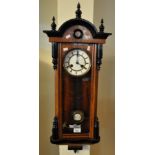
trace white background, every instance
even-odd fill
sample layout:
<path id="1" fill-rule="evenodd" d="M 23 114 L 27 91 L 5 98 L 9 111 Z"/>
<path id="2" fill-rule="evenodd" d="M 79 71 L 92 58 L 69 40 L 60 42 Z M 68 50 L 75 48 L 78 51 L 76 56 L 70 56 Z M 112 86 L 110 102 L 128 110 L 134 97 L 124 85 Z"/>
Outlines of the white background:
<path id="1" fill-rule="evenodd" d="M 0 75 L 0 154 L 3 155 L 38 155 L 39 153 L 39 34 L 39 1 L 35 0 L 27 0 L 23 1 L 19 0 L 7 0 L 0 3 Z M 115 37 L 116 45 L 116 155 L 155 155 L 155 90 L 155 49 L 154 45 L 155 29 L 155 16 L 154 1 L 150 0 L 145 1 L 139 0 L 116 0 L 116 27 L 116 39 Z"/>

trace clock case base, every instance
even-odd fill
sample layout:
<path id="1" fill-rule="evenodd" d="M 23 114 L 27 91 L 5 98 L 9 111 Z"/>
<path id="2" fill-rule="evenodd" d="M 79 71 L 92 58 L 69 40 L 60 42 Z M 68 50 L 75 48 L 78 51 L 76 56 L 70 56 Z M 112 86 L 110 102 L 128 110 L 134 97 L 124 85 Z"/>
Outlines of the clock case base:
<path id="1" fill-rule="evenodd" d="M 96 138 L 92 139 L 90 139 L 82 140 L 84 139 L 80 140 L 81 139 L 77 140 L 70 139 L 66 140 L 58 140 L 60 139 L 57 140 L 53 139 L 52 135 L 50 138 L 51 143 L 54 144 L 68 144 L 66 145 L 71 144 L 94 144 L 99 142 L 100 141 L 100 137 L 99 137 L 95 139 Z"/>
<path id="2" fill-rule="evenodd" d="M 54 117 L 53 124 L 52 132 L 52 136 L 50 138 L 50 142 L 53 144 L 94 144 L 100 142 L 99 129 L 99 123 L 98 118 L 95 119 L 94 128 L 94 138 L 80 139 L 76 138 L 78 139 L 61 139 L 59 138 L 58 129 L 58 121 L 57 117 Z"/>

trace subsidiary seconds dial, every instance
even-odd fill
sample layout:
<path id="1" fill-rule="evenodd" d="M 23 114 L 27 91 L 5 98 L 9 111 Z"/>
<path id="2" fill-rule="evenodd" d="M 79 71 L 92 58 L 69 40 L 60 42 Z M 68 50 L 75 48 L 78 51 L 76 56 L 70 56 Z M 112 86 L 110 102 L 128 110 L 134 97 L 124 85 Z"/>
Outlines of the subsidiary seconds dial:
<path id="1" fill-rule="evenodd" d="M 70 75 L 77 76 L 81 76 L 85 74 L 89 71 L 91 66 L 91 62 L 88 54 L 84 51 L 80 49 L 74 49 L 70 51 L 69 51 L 66 55 L 64 59 L 64 68 Z"/>

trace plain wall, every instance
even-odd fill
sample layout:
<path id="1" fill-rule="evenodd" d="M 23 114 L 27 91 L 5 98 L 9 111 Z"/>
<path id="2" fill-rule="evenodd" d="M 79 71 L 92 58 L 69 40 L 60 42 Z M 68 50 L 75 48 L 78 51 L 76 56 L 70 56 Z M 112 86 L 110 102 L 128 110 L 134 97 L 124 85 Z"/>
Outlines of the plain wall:
<path id="1" fill-rule="evenodd" d="M 98 27 L 100 24 L 100 20 L 103 16 L 105 23 L 105 31 L 113 33 L 113 35 L 108 38 L 104 47 L 103 63 L 99 75 L 98 101 L 98 115 L 100 123 L 100 133 L 101 139 L 100 143 L 91 146 L 91 155 L 114 155 L 115 141 L 115 103 L 114 105 L 115 97 L 114 86 L 115 86 L 114 82 L 115 76 L 115 61 L 114 44 L 115 34 L 114 30 L 115 26 L 114 19 L 115 16 L 114 11 L 114 0 L 95 0 L 94 3 L 94 10 L 92 10 L 94 17 L 94 24 Z M 51 134 L 52 123 L 54 115 L 54 72 L 52 67 L 51 50 L 51 46 L 48 42 L 48 39 L 46 35 L 42 33 L 42 30 L 50 29 L 51 19 L 54 14 L 57 18 L 59 12 L 57 8 L 58 3 L 57 0 L 40 0 L 40 52 L 40 61 L 39 68 L 40 72 L 39 78 L 40 76 L 39 84 L 40 92 L 39 90 L 40 102 L 40 121 L 39 119 L 40 125 L 40 136 L 39 134 L 40 140 L 40 155 L 49 155 L 53 154 L 55 155 L 59 155 L 59 150 L 57 145 L 51 144 L 49 138 Z M 88 15 L 84 17 L 84 10 L 89 8 L 84 8 L 88 5 L 82 7 L 83 14 L 83 18 L 87 18 Z M 67 14 L 67 10 L 63 10 L 64 14 L 62 20 Z M 75 17 L 75 8 L 70 16 Z M 74 7 L 76 8 L 76 3 Z M 65 19 L 66 21 L 69 17 Z"/>
<path id="2" fill-rule="evenodd" d="M 53 15 L 57 17 L 57 0 L 40 0 L 40 20 L 39 24 L 40 26 L 40 31 L 39 33 L 40 37 L 39 42 L 40 46 L 39 53 L 39 143 L 39 147 L 40 155 L 58 155 L 58 150 L 59 152 L 58 146 L 54 145 L 53 146 L 50 142 L 51 131 L 53 118 L 54 116 L 54 72 L 52 67 L 51 52 L 51 46 L 49 42 L 48 44 L 48 39 L 47 37 L 42 31 L 46 29 L 48 30 L 51 29 L 50 25 L 52 20 L 51 20 Z"/>
<path id="3" fill-rule="evenodd" d="M 99 144 L 92 145 L 91 150 L 91 155 L 114 155 L 115 153 L 115 1 L 113 0 L 95 0 L 94 3 L 94 23 L 98 29 L 98 26 L 99 28 L 101 18 L 104 18 L 105 32 L 109 32 L 112 33 L 112 36 L 108 37 L 104 46 L 103 55 L 103 57 L 101 69 L 99 73 L 98 96 L 98 114 L 100 125 L 100 132 L 101 140 Z"/>

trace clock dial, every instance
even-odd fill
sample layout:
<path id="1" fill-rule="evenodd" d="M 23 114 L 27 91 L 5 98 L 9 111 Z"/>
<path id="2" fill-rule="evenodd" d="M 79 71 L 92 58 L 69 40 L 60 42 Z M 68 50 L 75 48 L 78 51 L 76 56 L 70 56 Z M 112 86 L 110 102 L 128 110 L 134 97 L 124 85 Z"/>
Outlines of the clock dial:
<path id="1" fill-rule="evenodd" d="M 76 76 L 81 76 L 85 74 L 89 71 L 91 66 L 91 62 L 89 57 L 87 53 L 84 51 L 80 49 L 74 49 L 70 51 L 69 51 L 65 57 L 64 60 L 64 67 L 67 72 L 71 75 Z"/>

